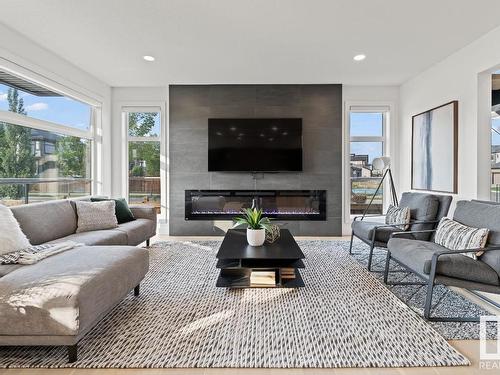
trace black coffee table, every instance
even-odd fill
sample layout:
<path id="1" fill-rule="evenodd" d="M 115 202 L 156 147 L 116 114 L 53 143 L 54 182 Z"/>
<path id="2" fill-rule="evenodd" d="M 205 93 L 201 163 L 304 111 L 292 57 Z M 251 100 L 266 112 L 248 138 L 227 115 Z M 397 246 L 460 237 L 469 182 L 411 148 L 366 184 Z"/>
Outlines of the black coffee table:
<path id="1" fill-rule="evenodd" d="M 217 266 L 220 270 L 220 274 L 216 284 L 217 287 L 238 288 L 263 287 L 272 287 L 295 288 L 305 286 L 298 269 L 305 268 L 303 260 L 305 256 L 288 229 L 281 229 L 280 239 L 271 244 L 266 242 L 263 246 L 255 247 L 248 245 L 245 230 L 229 230 L 225 236 L 217 254 Z M 258 275 L 265 275 L 267 284 L 255 283 L 254 280 L 261 280 Z M 274 283 L 269 284 L 270 277 L 274 271 Z"/>

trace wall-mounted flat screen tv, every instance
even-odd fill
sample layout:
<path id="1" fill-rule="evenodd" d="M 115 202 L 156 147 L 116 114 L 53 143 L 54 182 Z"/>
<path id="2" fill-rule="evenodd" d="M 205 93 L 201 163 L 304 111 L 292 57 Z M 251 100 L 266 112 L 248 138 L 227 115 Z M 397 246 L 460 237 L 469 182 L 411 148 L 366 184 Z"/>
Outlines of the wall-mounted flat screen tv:
<path id="1" fill-rule="evenodd" d="M 228 171 L 271 172 L 302 171 L 302 118 L 269 118 L 243 119 L 213 118 L 208 120 L 208 171 Z"/>

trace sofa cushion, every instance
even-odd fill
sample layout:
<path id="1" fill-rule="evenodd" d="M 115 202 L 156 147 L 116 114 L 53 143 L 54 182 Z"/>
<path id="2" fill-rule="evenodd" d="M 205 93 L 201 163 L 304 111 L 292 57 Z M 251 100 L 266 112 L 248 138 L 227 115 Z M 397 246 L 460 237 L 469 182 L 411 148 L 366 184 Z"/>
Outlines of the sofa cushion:
<path id="1" fill-rule="evenodd" d="M 117 219 L 115 213 L 115 201 L 111 200 L 96 202 L 91 202 L 75 201 L 78 216 L 77 233 L 91 231 L 114 228 L 118 226 Z"/>
<path id="2" fill-rule="evenodd" d="M 488 265 L 480 260 L 475 260 L 461 254 L 450 254 L 439 257 L 436 272 L 438 274 L 450 277 L 493 285 L 500 285 L 498 273 Z M 432 256 L 436 251 L 442 251 L 447 249 L 433 242 L 415 240 L 392 238 L 388 244 L 388 248 L 391 253 L 391 257 L 407 266 L 412 270 L 422 275 L 430 273 Z"/>
<path id="3" fill-rule="evenodd" d="M 155 229 L 154 222 L 150 220 L 146 219 L 136 219 L 136 220 L 121 224 L 114 230 L 120 231 L 126 234 L 128 241 L 128 245 L 135 246 L 154 236 Z"/>
<path id="4" fill-rule="evenodd" d="M 30 204 L 12 207 L 11 209 L 15 217 L 19 223 L 23 232 L 28 238 L 32 245 L 37 245 L 70 235 L 76 231 L 77 223 L 77 219 L 76 214 L 69 200 L 58 200 L 54 201 Z"/>
<path id="5" fill-rule="evenodd" d="M 128 222 L 135 220 L 135 218 L 127 202 L 124 198 L 118 198 L 114 199 L 99 197 L 92 197 L 90 202 L 98 202 L 102 201 L 111 200 L 115 201 L 115 214 L 119 225 L 120 224 Z"/>
<path id="6" fill-rule="evenodd" d="M 9 253 L 21 250 L 30 246 L 30 244 L 26 236 L 22 231 L 18 222 L 9 208 L 1 204 L 0 205 L 0 256 Z"/>
<path id="7" fill-rule="evenodd" d="M 375 227 L 380 226 L 384 226 L 385 224 L 380 222 L 360 221 L 358 220 L 353 222 L 352 227 L 353 233 L 359 238 L 371 241 Z M 402 230 L 398 228 L 394 227 L 382 227 L 377 229 L 375 241 L 386 243 L 389 239 L 391 234 L 397 232 L 401 232 Z"/>
<path id="8" fill-rule="evenodd" d="M 23 266 L 8 274 L 0 279 L 0 335 L 46 335 L 51 336 L 80 334 L 89 328 L 118 302 L 134 287 L 141 281 L 148 269 L 148 252 L 144 249 L 126 246 L 94 247 L 85 247 L 76 248 L 45 259 L 35 264 Z"/>
<path id="9" fill-rule="evenodd" d="M 486 247 L 500 246 L 500 205 L 474 201 L 459 201 L 454 212 L 454 216 L 453 219 L 465 225 L 480 228 L 487 228 L 490 230 Z M 481 256 L 481 260 L 491 266 L 500 276 L 500 250 L 488 251 Z"/>
<path id="10" fill-rule="evenodd" d="M 89 246 L 98 245 L 128 245 L 127 235 L 123 231 L 119 231 L 116 229 L 110 229 L 108 230 L 103 230 L 84 232 L 72 234 L 68 236 L 51 241 L 48 243 L 58 243 L 66 241 L 73 241 L 78 243 L 82 243 Z"/>

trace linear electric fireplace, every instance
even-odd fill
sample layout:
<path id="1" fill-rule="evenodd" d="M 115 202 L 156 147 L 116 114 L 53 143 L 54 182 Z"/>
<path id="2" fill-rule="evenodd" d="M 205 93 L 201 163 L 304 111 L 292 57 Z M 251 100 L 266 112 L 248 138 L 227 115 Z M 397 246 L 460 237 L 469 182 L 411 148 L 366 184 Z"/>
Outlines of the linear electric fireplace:
<path id="1" fill-rule="evenodd" d="M 254 207 L 262 209 L 265 216 L 276 219 L 287 220 L 309 220 L 326 221 L 326 190 L 185 190 L 185 220 L 230 220 L 235 216 L 241 213 L 241 209 Z"/>

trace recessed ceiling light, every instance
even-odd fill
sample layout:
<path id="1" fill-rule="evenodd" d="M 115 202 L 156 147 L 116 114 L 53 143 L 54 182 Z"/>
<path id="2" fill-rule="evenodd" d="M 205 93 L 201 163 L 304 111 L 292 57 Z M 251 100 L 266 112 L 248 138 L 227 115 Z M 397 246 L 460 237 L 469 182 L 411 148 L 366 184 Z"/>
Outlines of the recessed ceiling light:
<path id="1" fill-rule="evenodd" d="M 366 57 L 367 56 L 363 54 L 359 54 L 357 55 L 356 55 L 352 58 L 356 61 L 361 61 L 365 59 Z"/>
<path id="2" fill-rule="evenodd" d="M 146 61 L 150 62 L 155 61 L 155 58 L 154 57 L 149 55 L 145 55 L 144 57 L 143 55 L 143 59 Z"/>

